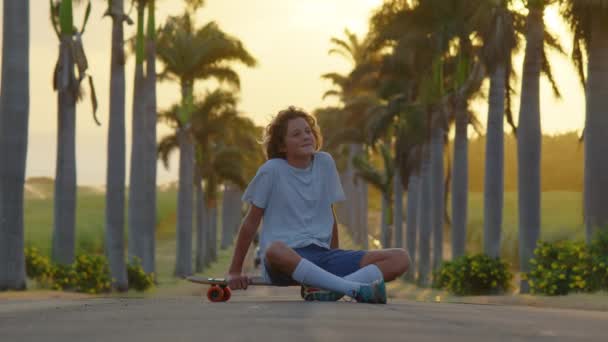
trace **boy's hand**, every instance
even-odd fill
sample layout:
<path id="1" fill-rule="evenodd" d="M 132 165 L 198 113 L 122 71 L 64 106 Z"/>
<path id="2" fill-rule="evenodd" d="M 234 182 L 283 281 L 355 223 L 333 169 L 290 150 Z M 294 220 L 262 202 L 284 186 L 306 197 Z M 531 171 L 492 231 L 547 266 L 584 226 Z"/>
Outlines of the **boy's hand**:
<path id="1" fill-rule="evenodd" d="M 246 289 L 248 289 L 247 288 L 249 284 L 249 278 L 245 275 L 238 273 L 231 273 L 227 276 L 228 286 L 229 288 L 233 290 Z"/>

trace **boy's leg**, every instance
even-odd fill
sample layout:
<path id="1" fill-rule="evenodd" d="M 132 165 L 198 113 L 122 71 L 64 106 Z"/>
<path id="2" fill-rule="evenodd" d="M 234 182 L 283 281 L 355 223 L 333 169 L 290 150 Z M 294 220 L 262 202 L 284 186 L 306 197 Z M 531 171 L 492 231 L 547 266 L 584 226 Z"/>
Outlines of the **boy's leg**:
<path id="1" fill-rule="evenodd" d="M 354 297 L 363 284 L 346 280 L 330 273 L 317 266 L 311 262 L 301 257 L 292 249 L 282 242 L 275 242 L 270 245 L 266 251 L 266 260 L 271 268 L 275 271 L 291 275 L 292 278 L 298 282 L 304 284 L 327 289 L 349 295 Z"/>
<path id="2" fill-rule="evenodd" d="M 406 250 L 399 248 L 395 248 L 391 249 L 388 249 L 369 251 L 365 254 L 361 260 L 360 265 L 361 268 L 365 268 L 366 266 L 374 264 L 379 268 L 383 275 L 386 282 L 391 281 L 402 275 L 409 269 L 410 261 L 410 257 Z"/>
<path id="3" fill-rule="evenodd" d="M 348 280 L 364 283 L 371 283 L 379 279 L 384 279 L 384 276 L 381 270 L 374 264 L 369 264 L 346 276 L 344 278 Z"/>
<path id="4" fill-rule="evenodd" d="M 268 248 L 266 252 L 266 259 L 270 267 L 275 270 L 288 274 L 295 280 L 300 283 L 333 291 L 344 294 L 356 299 L 358 302 L 373 303 L 386 303 L 386 293 L 383 279 L 370 284 L 364 284 L 347 280 L 331 273 L 316 265 L 308 260 L 303 258 L 285 244 L 281 242 L 274 242 Z"/>

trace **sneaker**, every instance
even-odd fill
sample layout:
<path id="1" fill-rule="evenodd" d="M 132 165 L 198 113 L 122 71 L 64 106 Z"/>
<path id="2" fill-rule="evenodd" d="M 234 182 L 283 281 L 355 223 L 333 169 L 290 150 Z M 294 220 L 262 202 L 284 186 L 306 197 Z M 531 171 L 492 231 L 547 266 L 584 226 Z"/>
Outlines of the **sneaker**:
<path id="1" fill-rule="evenodd" d="M 306 301 L 337 301 L 341 299 L 344 295 L 338 292 L 331 291 L 318 288 L 312 287 L 306 285 L 302 285 L 301 290 L 301 294 L 302 298 Z"/>
<path id="2" fill-rule="evenodd" d="M 387 302 L 386 287 L 383 279 L 380 279 L 370 284 L 362 285 L 355 297 L 356 301 L 362 303 L 386 304 Z"/>

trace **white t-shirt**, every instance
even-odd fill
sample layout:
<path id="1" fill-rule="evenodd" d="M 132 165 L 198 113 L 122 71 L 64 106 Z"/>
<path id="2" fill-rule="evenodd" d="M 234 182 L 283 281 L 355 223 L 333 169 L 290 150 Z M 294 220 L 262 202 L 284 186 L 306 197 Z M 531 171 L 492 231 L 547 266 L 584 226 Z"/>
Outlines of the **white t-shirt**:
<path id="1" fill-rule="evenodd" d="M 262 258 L 268 245 L 275 241 L 282 241 L 292 248 L 302 247 L 313 244 L 328 248 L 331 242 L 334 220 L 331 205 L 336 202 L 346 200 L 334 160 L 328 152 L 314 152 L 312 161 L 308 168 L 302 169 L 291 166 L 285 159 L 277 158 L 266 161 L 259 169 L 242 196 L 243 201 L 265 209 L 260 236 L 260 247 Z"/>

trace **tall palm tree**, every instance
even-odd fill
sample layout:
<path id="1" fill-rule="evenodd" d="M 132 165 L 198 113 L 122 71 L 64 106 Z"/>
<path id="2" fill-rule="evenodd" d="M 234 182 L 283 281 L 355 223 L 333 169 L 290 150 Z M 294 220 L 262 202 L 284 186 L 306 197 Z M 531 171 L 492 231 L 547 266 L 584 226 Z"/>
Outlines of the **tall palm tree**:
<path id="1" fill-rule="evenodd" d="M 392 219 L 392 208 L 391 204 L 393 191 L 392 186 L 394 171 L 394 162 L 390 151 L 390 147 L 385 143 L 381 143 L 379 147 L 382 157 L 384 165 L 383 170 L 377 170 L 364 155 L 357 155 L 353 160 L 357 175 L 376 188 L 380 191 L 382 196 L 381 227 L 381 243 L 384 248 L 390 247 L 393 236 L 390 227 Z"/>
<path id="2" fill-rule="evenodd" d="M 395 223 L 398 227 L 401 208 L 398 204 L 401 198 L 398 191 L 399 185 L 404 185 L 407 195 L 406 230 L 405 234 L 406 246 L 413 261 L 406 277 L 414 281 L 418 263 L 417 259 L 419 205 L 421 201 L 419 181 L 420 169 L 420 153 L 423 139 L 417 139 L 424 130 L 412 124 L 422 117 L 420 113 L 416 113 L 414 104 L 417 100 L 417 91 L 421 77 L 420 70 L 424 69 L 424 65 L 428 59 L 423 41 L 417 33 L 417 29 L 411 25 L 411 5 L 406 1 L 385 1 L 383 5 L 370 19 L 370 33 L 373 37 L 372 45 L 378 49 L 391 48 L 393 52 L 384 58 L 380 81 L 383 85 L 378 88 L 394 89 L 383 97 L 388 98 L 388 103 L 381 112 L 377 114 L 377 122 L 391 124 L 395 121 L 400 128 L 396 130 L 396 178 L 400 178 L 400 184 L 396 184 L 395 197 Z M 378 132 L 382 125 L 376 125 L 372 130 Z M 428 224 L 420 229 L 431 228 Z M 410 129 L 403 129 L 409 125 Z M 423 245 L 425 240 L 420 240 Z M 403 114 L 409 117 L 403 118 Z"/>
<path id="3" fill-rule="evenodd" d="M 0 291 L 8 289 L 22 290 L 26 288 L 26 279 L 24 249 L 24 230 L 23 219 L 24 187 L 26 166 L 29 108 L 29 0 L 4 0 L 3 7 L 2 72 L 1 77 L 0 110 Z"/>
<path id="4" fill-rule="evenodd" d="M 417 251 L 417 242 L 419 223 L 419 208 L 421 201 L 420 196 L 421 192 L 420 161 L 420 144 L 412 148 L 411 157 L 412 158 L 407 160 L 411 167 L 411 171 L 408 178 L 407 189 L 406 229 L 405 233 L 406 249 L 410 255 L 411 261 L 409 270 L 404 276 L 406 280 L 413 281 L 416 279 L 417 259 L 416 261 Z"/>
<path id="5" fill-rule="evenodd" d="M 553 1 L 547 0 L 527 0 L 528 11 L 525 34 L 526 44 L 522 78 L 521 100 L 518 124 L 518 196 L 519 220 L 520 272 L 529 272 L 529 260 L 533 257 L 533 253 L 540 235 L 541 173 L 540 164 L 542 136 L 540 118 L 540 76 L 543 71 L 553 86 L 554 94 L 559 97 L 560 95 L 553 78 L 545 50 L 545 44 L 563 52 L 556 38 L 546 33 L 543 19 L 545 7 Z M 526 294 L 529 290 L 527 280 L 522 280 L 520 291 Z"/>
<path id="6" fill-rule="evenodd" d="M 405 96 L 405 104 L 415 109 L 423 123 L 418 130 L 422 138 L 411 146 L 409 150 L 412 156 L 419 154 L 416 164 L 420 165 L 420 178 L 419 195 L 408 193 L 408 209 L 408 225 L 413 221 L 418 221 L 420 230 L 418 245 L 418 282 L 424 286 L 428 285 L 431 265 L 430 246 L 432 232 L 437 231 L 437 226 L 442 226 L 443 211 L 439 212 L 440 219 L 435 219 L 439 203 L 444 201 L 443 196 L 438 197 L 437 192 L 443 184 L 443 172 L 435 172 L 435 179 L 431 178 L 430 130 L 432 125 L 436 128 L 442 128 L 436 124 L 443 120 L 436 115 L 441 112 L 440 100 L 443 94 L 443 64 L 441 48 L 445 48 L 446 42 L 441 41 L 443 30 L 437 28 L 442 22 L 434 9 L 445 11 L 440 8 L 445 4 L 432 1 L 419 2 L 413 5 L 406 1 L 395 0 L 386 2 L 372 18 L 372 31 L 380 47 L 387 46 L 393 50 L 395 54 L 405 56 L 396 60 L 408 61 L 402 74 L 410 79 L 409 85 L 402 88 L 402 92 Z M 408 248 L 416 252 L 416 226 L 407 226 Z M 407 183 L 417 175 L 416 167 L 410 166 Z M 443 152 L 435 154 L 435 170 L 442 168 L 438 159 L 443 157 Z M 419 206 L 414 206 L 411 201 L 420 198 Z M 440 253 L 442 246 L 440 242 L 435 250 Z M 409 158 L 402 158 L 402 164 L 410 162 Z M 435 234 L 436 238 L 442 238 L 441 231 Z M 435 260 L 441 260 L 443 257 L 437 257 L 437 252 Z M 413 214 L 414 209 L 418 209 L 416 215 Z M 442 198 L 436 201 L 432 197 Z M 415 215 L 419 220 L 412 220 Z"/>
<path id="7" fill-rule="evenodd" d="M 124 256 L 125 251 L 124 232 L 125 172 L 125 81 L 124 22 L 132 24 L 131 19 L 124 13 L 124 0 L 108 0 L 108 8 L 105 15 L 111 17 L 112 23 L 111 73 L 110 78 L 110 106 L 108 136 L 108 151 L 106 181 L 105 246 L 114 288 L 120 291 L 126 291 L 128 287 L 125 261 Z"/>
<path id="8" fill-rule="evenodd" d="M 430 272 L 431 262 L 430 249 L 432 230 L 431 231 L 432 214 L 430 209 L 432 209 L 430 167 L 430 156 L 429 145 L 428 141 L 422 145 L 421 150 L 420 183 L 420 204 L 418 209 L 419 225 L 418 252 L 417 275 L 417 283 L 421 286 L 426 286 L 430 285 Z"/>
<path id="9" fill-rule="evenodd" d="M 475 29 L 482 42 L 481 58 L 489 75 L 490 80 L 489 101 L 487 123 L 484 186 L 484 240 L 483 247 L 486 254 L 495 257 L 499 256 L 504 196 L 504 120 L 505 116 L 515 132 L 510 106 L 510 95 L 512 91 L 509 83 L 512 67 L 512 54 L 517 47 L 516 28 L 517 14 L 509 9 L 509 1 L 505 0 L 497 1 L 480 1 L 472 20 Z"/>
<path id="10" fill-rule="evenodd" d="M 144 111 L 146 117 L 144 131 L 146 132 L 144 146 L 144 165 L 145 175 L 143 189 L 145 196 L 144 207 L 145 205 L 146 218 L 143 248 L 143 268 L 145 272 L 149 274 L 155 272 L 155 250 L 156 206 L 156 184 L 157 162 L 156 156 L 157 136 L 157 123 L 156 68 L 156 7 L 155 0 L 148 0 L 148 10 L 147 33 L 145 44 L 146 72 L 144 83 L 145 100 Z"/>
<path id="11" fill-rule="evenodd" d="M 562 13 L 574 33 L 574 40 L 572 56 L 585 90 L 586 98 L 586 116 L 584 132 L 585 156 L 584 173 L 584 216 L 586 231 L 586 238 L 589 243 L 598 229 L 608 229 L 608 215 L 605 209 L 605 205 L 608 201 L 608 182 L 605 175 L 608 171 L 608 163 L 605 158 L 608 152 L 608 145 L 605 138 L 608 133 L 608 117 L 605 112 L 607 98 L 605 89 L 607 82 L 608 61 L 606 57 L 608 53 L 608 30 L 605 23 L 608 18 L 608 2 L 604 0 L 599 1 L 579 0 L 563 0 Z M 584 62 L 585 57 L 588 62 L 587 67 L 587 79 L 585 79 Z"/>
<path id="12" fill-rule="evenodd" d="M 76 192 L 77 187 L 76 174 L 76 103 L 81 94 L 81 82 L 87 77 L 88 63 L 83 48 L 81 37 L 85 30 L 91 10 L 91 3 L 89 2 L 86 11 L 83 25 L 80 31 L 76 29 L 74 23 L 72 0 L 61 0 L 51 4 L 51 20 L 57 36 L 60 41 L 59 54 L 53 77 L 53 86 L 58 94 L 58 123 L 56 169 L 54 193 L 54 216 L 52 254 L 53 261 L 62 264 L 70 264 L 74 261 L 75 247 Z M 92 100 L 95 114 L 97 104 L 94 89 L 91 88 Z M 92 78 L 88 77 L 92 88 Z M 76 73 L 76 67 L 78 71 L 78 77 Z"/>
<path id="13" fill-rule="evenodd" d="M 257 169 L 265 160 L 264 153 L 258 140 L 262 133 L 263 128 L 255 125 L 252 120 L 237 115 L 223 132 L 228 145 L 237 147 L 242 151 L 248 151 L 242 154 L 243 160 L 241 171 L 244 180 L 250 179 L 254 176 Z M 239 226 L 243 214 L 241 198 L 244 188 L 237 183 L 226 180 L 224 183 L 224 193 L 222 207 L 222 240 L 221 248 L 227 248 L 232 242 L 238 231 Z"/>
<path id="14" fill-rule="evenodd" d="M 180 163 L 179 180 L 177 225 L 178 243 L 175 276 L 186 276 L 192 273 L 191 257 L 192 199 L 194 163 L 195 151 L 190 130 L 193 105 L 194 81 L 202 79 L 214 78 L 220 81 L 225 81 L 238 87 L 239 83 L 238 74 L 226 63 L 233 62 L 240 62 L 248 66 L 253 66 L 257 63 L 238 39 L 232 37 L 220 30 L 213 21 L 201 28 L 196 28 L 190 13 L 186 12 L 182 16 L 169 18 L 166 23 L 158 32 L 158 57 L 163 63 L 164 69 L 161 73 L 162 79 L 172 79 L 178 81 L 181 88 L 182 102 L 179 120 Z"/>
<path id="15" fill-rule="evenodd" d="M 367 214 L 368 210 L 367 199 L 367 186 L 366 182 L 356 179 L 356 173 L 352 159 L 363 152 L 363 132 L 356 132 L 357 130 L 361 131 L 361 123 L 365 121 L 364 109 L 357 105 L 348 105 L 353 98 L 369 91 L 370 79 L 367 72 L 367 66 L 378 58 L 378 52 L 371 48 L 371 37 L 360 38 L 346 28 L 344 32 L 345 39 L 332 37 L 331 42 L 334 46 L 329 50 L 329 54 L 337 54 L 342 56 L 350 62 L 353 68 L 349 74 L 327 73 L 321 77 L 333 83 L 334 88 L 326 92 L 323 97 L 335 96 L 342 102 L 342 106 L 339 110 L 347 113 L 350 118 L 348 128 L 350 128 L 349 133 L 342 132 L 337 135 L 350 136 L 351 139 L 334 139 L 333 144 L 349 143 L 345 170 L 343 174 L 343 183 L 346 196 L 346 219 L 345 223 L 353 233 L 354 241 L 367 249 Z M 352 139 L 353 135 L 360 138 Z M 360 72 L 362 68 L 366 70 Z"/>
<path id="16" fill-rule="evenodd" d="M 252 169 L 250 160 L 254 157 L 261 155 L 254 149 L 248 155 L 241 152 L 251 148 L 256 138 L 253 134 L 259 131 L 251 122 L 238 116 L 235 108 L 236 104 L 236 97 L 230 92 L 222 90 L 216 90 L 209 93 L 194 105 L 192 116 L 192 134 L 196 145 L 195 190 L 195 205 L 197 234 L 196 247 L 196 271 L 199 272 L 212 261 L 216 252 L 213 242 L 217 238 L 214 232 L 217 210 L 217 190 L 220 180 L 229 181 L 241 188 L 245 187 L 244 168 Z M 176 134 L 172 134 L 163 138 L 159 145 L 159 156 L 167 166 L 168 160 L 168 155 L 178 147 L 178 138 Z M 164 113 L 161 117 L 175 127 L 179 124 L 175 110 Z M 204 180 L 205 186 L 204 191 L 202 184 Z"/>
<path id="17" fill-rule="evenodd" d="M 132 264 L 136 258 L 143 263 L 144 255 L 144 243 L 146 235 L 154 231 L 146 225 L 152 223 L 148 218 L 152 213 L 145 211 L 149 209 L 146 188 L 146 167 L 151 166 L 145 163 L 146 137 L 149 133 L 145 130 L 151 128 L 147 124 L 148 114 L 145 107 L 147 99 L 144 97 L 146 84 L 144 74 L 145 44 L 144 28 L 146 0 L 135 0 L 137 15 L 137 28 L 135 40 L 135 67 L 132 110 L 132 134 L 129 190 L 128 217 L 128 242 L 129 260 Z"/>

